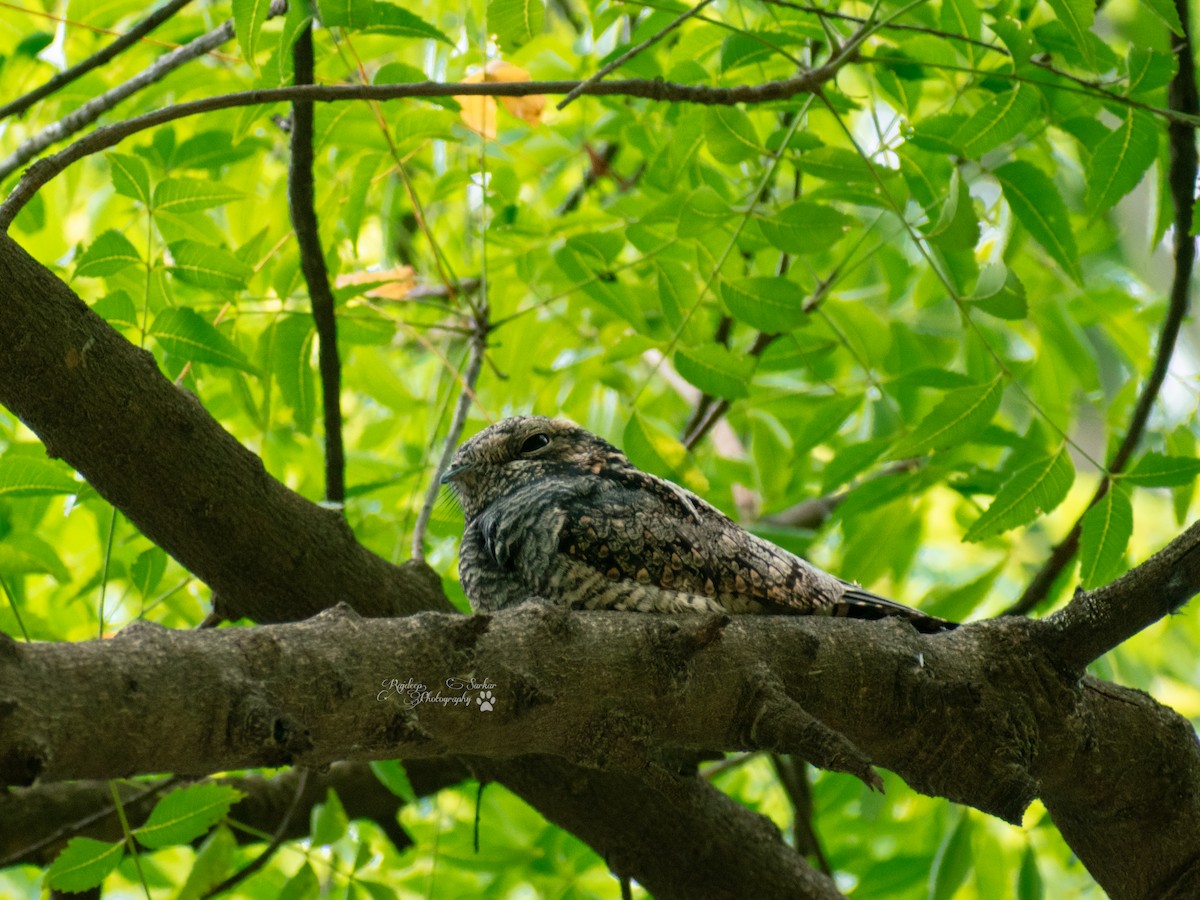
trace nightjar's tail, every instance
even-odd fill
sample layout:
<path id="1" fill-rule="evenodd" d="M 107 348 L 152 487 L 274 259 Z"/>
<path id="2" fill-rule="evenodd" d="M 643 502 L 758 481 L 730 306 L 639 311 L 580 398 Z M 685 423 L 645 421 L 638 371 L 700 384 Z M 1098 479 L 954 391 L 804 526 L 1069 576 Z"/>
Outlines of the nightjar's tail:
<path id="1" fill-rule="evenodd" d="M 832 616 L 866 619 L 878 619 L 888 617 L 898 617 L 907 619 L 919 633 L 933 634 L 958 628 L 958 623 L 930 616 L 910 607 L 895 602 L 874 594 L 851 584 L 828 612 Z"/>

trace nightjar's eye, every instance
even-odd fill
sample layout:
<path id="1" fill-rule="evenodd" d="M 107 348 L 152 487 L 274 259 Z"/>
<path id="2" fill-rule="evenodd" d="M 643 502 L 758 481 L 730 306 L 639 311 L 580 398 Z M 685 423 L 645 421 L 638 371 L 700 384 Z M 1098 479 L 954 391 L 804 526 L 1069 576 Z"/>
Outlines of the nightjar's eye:
<path id="1" fill-rule="evenodd" d="M 547 434 L 538 432 L 525 439 L 521 446 L 520 451 L 522 455 L 526 455 L 531 454 L 545 447 L 550 443 L 550 439 Z"/>

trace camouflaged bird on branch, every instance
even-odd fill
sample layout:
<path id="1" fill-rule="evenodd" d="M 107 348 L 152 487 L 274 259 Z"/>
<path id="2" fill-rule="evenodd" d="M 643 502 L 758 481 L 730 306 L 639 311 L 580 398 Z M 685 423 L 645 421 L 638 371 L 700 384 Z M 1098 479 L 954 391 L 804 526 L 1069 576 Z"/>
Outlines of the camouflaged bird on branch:
<path id="1" fill-rule="evenodd" d="M 955 625 L 867 592 L 750 533 L 709 504 L 675 484 L 637 469 L 617 447 L 565 420 L 532 416 L 509 418 L 482 431 L 460 447 L 443 479 L 460 501 L 466 520 L 459 567 L 463 588 L 476 611 L 496 610 L 532 599 L 578 608 L 670 613 L 696 612 L 848 616 L 860 618 L 902 617 L 920 631 L 934 633 Z"/>

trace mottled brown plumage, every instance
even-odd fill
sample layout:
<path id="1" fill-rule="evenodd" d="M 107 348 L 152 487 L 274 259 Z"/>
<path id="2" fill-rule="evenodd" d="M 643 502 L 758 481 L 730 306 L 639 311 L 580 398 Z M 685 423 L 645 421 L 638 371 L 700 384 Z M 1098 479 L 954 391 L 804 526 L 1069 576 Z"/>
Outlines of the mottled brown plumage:
<path id="1" fill-rule="evenodd" d="M 465 592 L 476 610 L 496 610 L 533 598 L 574 607 L 673 613 L 690 611 L 833 615 L 869 618 L 904 616 L 920 631 L 937 632 L 954 626 L 863 590 L 742 529 L 714 507 L 672 483 L 635 468 L 617 448 L 568 421 L 529 416 L 510 418 L 482 431 L 460 447 L 443 479 L 459 499 L 466 519 L 459 570 Z"/>

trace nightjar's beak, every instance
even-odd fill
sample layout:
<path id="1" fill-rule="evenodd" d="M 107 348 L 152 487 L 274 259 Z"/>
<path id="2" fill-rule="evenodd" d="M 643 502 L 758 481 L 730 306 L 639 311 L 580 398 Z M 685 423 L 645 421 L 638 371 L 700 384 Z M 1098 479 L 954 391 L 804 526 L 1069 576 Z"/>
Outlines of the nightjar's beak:
<path id="1" fill-rule="evenodd" d="M 460 476 L 471 469 L 470 464 L 460 464 L 456 465 L 452 464 L 443 474 L 439 482 L 444 485 L 450 485 L 454 479 Z"/>

